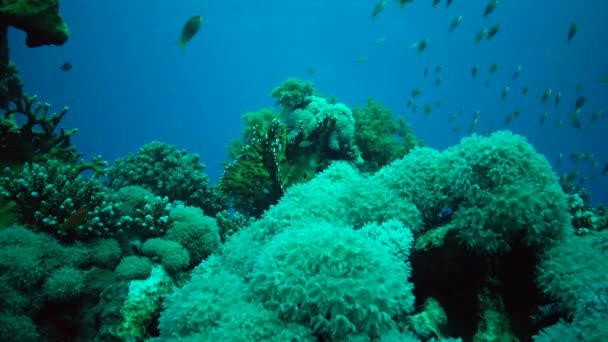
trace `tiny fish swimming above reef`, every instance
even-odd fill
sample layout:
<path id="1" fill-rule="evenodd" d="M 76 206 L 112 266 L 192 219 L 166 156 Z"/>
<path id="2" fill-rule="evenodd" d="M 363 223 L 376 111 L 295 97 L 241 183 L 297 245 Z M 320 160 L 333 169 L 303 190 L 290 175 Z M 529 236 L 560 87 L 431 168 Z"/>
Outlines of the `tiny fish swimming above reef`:
<path id="1" fill-rule="evenodd" d="M 500 28 L 501 27 L 497 24 L 493 26 L 488 30 L 486 38 L 489 40 L 493 38 L 498 32 Z"/>
<path id="2" fill-rule="evenodd" d="M 451 32 L 457 27 L 461 24 L 463 17 L 461 16 L 457 16 L 452 22 L 449 27 L 449 32 Z"/>
<path id="3" fill-rule="evenodd" d="M 505 87 L 502 92 L 501 97 L 502 101 L 504 101 L 507 97 L 509 93 L 510 89 L 509 86 L 505 86 Z"/>
<path id="4" fill-rule="evenodd" d="M 578 31 L 578 28 L 576 23 L 574 23 L 569 27 L 568 37 L 567 41 L 570 42 L 574 37 Z"/>
<path id="5" fill-rule="evenodd" d="M 410 45 L 411 48 L 416 49 L 417 49 L 418 53 L 418 54 L 422 54 L 428 46 L 429 42 L 429 38 L 427 37 L 424 38 L 424 39 L 418 42 L 416 42 Z"/>
<path id="6" fill-rule="evenodd" d="M 71 70 L 73 65 L 69 62 L 65 62 L 60 66 L 60 70 L 66 72 Z"/>
<path id="7" fill-rule="evenodd" d="M 522 66 L 520 65 L 519 64 L 516 68 L 516 69 L 513 75 L 512 80 L 515 80 L 520 74 L 522 70 Z"/>
<path id="8" fill-rule="evenodd" d="M 182 30 L 180 38 L 177 42 L 181 47 L 184 53 L 185 51 L 185 47 L 188 42 L 196 35 L 199 30 L 202 23 L 202 16 L 193 16 L 186 22 Z"/>
<path id="9" fill-rule="evenodd" d="M 543 104 L 547 102 L 548 100 L 552 95 L 552 89 L 548 88 L 550 89 L 545 90 L 541 98 L 541 101 Z"/>
<path id="10" fill-rule="evenodd" d="M 477 33 L 475 39 L 476 43 L 479 43 L 483 38 L 487 36 L 488 32 L 488 30 L 487 28 L 483 28 L 482 30 Z"/>
<path id="11" fill-rule="evenodd" d="M 383 11 L 386 5 L 386 0 L 380 0 L 376 5 L 372 13 L 371 18 L 374 19 L 375 19 L 375 17 Z"/>
<path id="12" fill-rule="evenodd" d="M 476 64 L 472 69 L 472 77 L 476 77 L 476 76 L 478 72 L 480 67 L 479 64 Z"/>
<path id="13" fill-rule="evenodd" d="M 586 97 L 584 96 L 579 96 L 576 101 L 575 104 L 575 110 L 581 109 L 582 107 L 586 102 Z"/>
<path id="14" fill-rule="evenodd" d="M 485 9 L 484 13 L 484 17 L 486 17 L 494 11 L 499 3 L 499 0 L 490 0 Z"/>

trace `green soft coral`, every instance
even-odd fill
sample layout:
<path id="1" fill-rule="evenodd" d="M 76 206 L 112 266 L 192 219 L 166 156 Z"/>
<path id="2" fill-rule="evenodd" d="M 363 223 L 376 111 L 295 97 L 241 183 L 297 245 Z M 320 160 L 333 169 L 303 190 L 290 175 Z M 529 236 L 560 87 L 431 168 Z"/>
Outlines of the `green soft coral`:
<path id="1" fill-rule="evenodd" d="M 315 93 L 311 82 L 302 80 L 298 78 L 289 78 L 277 87 L 271 92 L 271 96 L 277 98 L 277 102 L 283 109 L 284 113 L 290 113 L 296 109 L 305 107 L 308 103 L 307 98 Z"/>
<path id="2" fill-rule="evenodd" d="M 361 108 L 354 108 L 352 112 L 355 122 L 355 142 L 360 151 L 364 162 L 360 167 L 361 170 L 367 172 L 373 172 L 395 160 L 402 157 L 413 148 L 423 144 L 418 138 L 414 136 L 410 127 L 402 118 L 398 119 L 393 118 L 392 113 L 378 102 L 368 98 L 366 105 Z"/>

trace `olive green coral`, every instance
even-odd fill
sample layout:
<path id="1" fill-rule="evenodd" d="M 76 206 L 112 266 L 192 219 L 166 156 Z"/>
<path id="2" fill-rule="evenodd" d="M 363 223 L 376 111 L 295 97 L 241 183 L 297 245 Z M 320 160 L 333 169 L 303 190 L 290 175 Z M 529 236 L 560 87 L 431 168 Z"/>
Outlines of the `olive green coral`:
<path id="1" fill-rule="evenodd" d="M 395 160 L 402 157 L 412 149 L 417 146 L 422 146 L 422 142 L 413 134 L 410 127 L 403 118 L 397 119 L 393 117 L 389 109 L 383 107 L 381 103 L 368 98 L 366 105 L 360 108 L 354 108 L 352 111 L 355 122 L 355 142 L 360 151 L 364 162 L 358 167 L 365 172 L 373 172 Z"/>

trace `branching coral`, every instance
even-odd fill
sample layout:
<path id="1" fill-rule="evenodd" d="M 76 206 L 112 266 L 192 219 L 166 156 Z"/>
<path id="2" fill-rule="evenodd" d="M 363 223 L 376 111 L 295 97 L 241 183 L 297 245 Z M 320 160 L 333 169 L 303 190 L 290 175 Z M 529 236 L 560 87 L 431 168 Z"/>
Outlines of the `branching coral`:
<path id="1" fill-rule="evenodd" d="M 82 157 L 71 144 L 70 138 L 78 129 L 66 130 L 62 128 L 56 133 L 60 122 L 69 109 L 65 107 L 58 113 L 49 114 L 50 104 L 37 102 L 37 97 L 25 95 L 14 101 L 13 105 L 6 109 L 0 118 L 0 165 L 17 165 L 27 162 L 35 162 L 55 159 L 73 164 L 79 172 L 87 170 L 92 170 L 96 176 L 104 174 L 107 163 L 97 156 L 90 162 L 85 162 L 79 158 Z M 17 116 L 23 116 L 23 120 Z"/>
<path id="2" fill-rule="evenodd" d="M 118 211 L 118 204 L 113 194 L 105 189 L 99 181 L 91 179 L 83 179 L 78 168 L 66 163 L 56 160 L 50 160 L 40 163 L 27 163 L 16 169 L 7 168 L 2 172 L 0 180 L 0 196 L 16 203 L 15 209 L 18 214 L 20 222 L 36 229 L 43 230 L 64 239 L 79 239 L 98 236 L 111 236 L 119 233 L 116 229 L 120 219 Z"/>

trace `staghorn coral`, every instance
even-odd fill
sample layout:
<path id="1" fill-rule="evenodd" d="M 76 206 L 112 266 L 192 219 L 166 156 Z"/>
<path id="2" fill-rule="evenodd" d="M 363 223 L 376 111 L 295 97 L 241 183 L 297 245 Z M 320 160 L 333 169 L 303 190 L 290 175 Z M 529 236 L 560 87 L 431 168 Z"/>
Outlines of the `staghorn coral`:
<path id="1" fill-rule="evenodd" d="M 6 109 L 0 118 L 0 165 L 17 165 L 27 162 L 35 162 L 56 159 L 73 164 L 78 172 L 91 170 L 96 177 L 105 174 L 107 164 L 100 156 L 94 157 L 90 163 L 80 159 L 81 156 L 71 144 L 70 138 L 78 129 L 67 130 L 60 128 L 58 134 L 56 131 L 63 116 L 69 111 L 66 106 L 58 113 L 49 114 L 50 104 L 37 102 L 37 97 L 25 94 L 13 102 L 13 105 Z M 25 120 L 16 118 L 21 115 Z"/>

